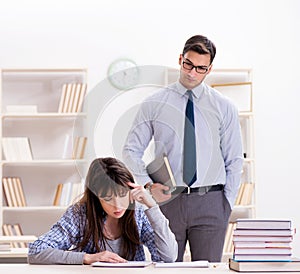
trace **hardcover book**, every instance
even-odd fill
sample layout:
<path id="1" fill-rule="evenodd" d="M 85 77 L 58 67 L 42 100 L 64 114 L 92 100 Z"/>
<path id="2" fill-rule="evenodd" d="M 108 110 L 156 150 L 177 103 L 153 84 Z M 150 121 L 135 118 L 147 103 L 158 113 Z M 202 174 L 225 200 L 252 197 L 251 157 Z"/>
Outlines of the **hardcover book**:
<path id="1" fill-rule="evenodd" d="M 233 235 L 236 236 L 292 236 L 295 234 L 295 230 L 293 229 L 236 229 L 233 231 Z"/>
<path id="2" fill-rule="evenodd" d="M 292 258 L 292 261 L 288 262 L 264 262 L 255 261 L 251 262 L 247 261 L 242 262 L 236 261 L 232 259 L 229 259 L 229 268 L 236 271 L 241 272 L 299 272 L 300 270 L 300 259 L 298 258 Z"/>
<path id="3" fill-rule="evenodd" d="M 290 220 L 270 219 L 244 219 L 240 218 L 242 219 L 237 219 L 236 224 L 237 222 L 236 228 L 239 229 L 292 229 L 291 221 Z"/>
<path id="4" fill-rule="evenodd" d="M 150 163 L 147 165 L 146 169 L 150 177 L 154 183 L 160 183 L 170 187 L 169 188 L 168 194 L 175 190 L 176 186 L 176 182 L 169 162 L 168 158 L 165 154 L 164 156 L 155 159 Z"/>
<path id="5" fill-rule="evenodd" d="M 234 253 L 233 255 L 233 259 L 237 261 L 270 261 L 272 262 L 276 261 L 280 262 L 279 261 L 283 262 L 286 261 L 286 262 L 291 261 L 292 257 L 292 255 L 290 254 L 238 254 Z"/>

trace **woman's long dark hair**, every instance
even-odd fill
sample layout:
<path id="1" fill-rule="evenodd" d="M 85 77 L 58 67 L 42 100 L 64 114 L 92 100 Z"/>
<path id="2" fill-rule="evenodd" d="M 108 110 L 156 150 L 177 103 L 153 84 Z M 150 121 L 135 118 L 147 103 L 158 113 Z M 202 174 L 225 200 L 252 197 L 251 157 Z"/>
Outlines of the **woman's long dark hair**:
<path id="1" fill-rule="evenodd" d="M 84 195 L 78 204 L 85 204 L 86 206 L 87 222 L 82 240 L 76 248 L 82 251 L 91 239 L 93 240 L 93 249 L 97 252 L 106 250 L 106 239 L 103 233 L 104 225 L 106 214 L 102 207 L 98 197 L 104 197 L 107 193 L 112 194 L 124 194 L 124 191 L 129 191 L 130 189 L 126 182 L 134 182 L 134 179 L 132 175 L 123 163 L 116 159 L 108 157 L 95 159 L 91 164 L 88 171 L 86 179 L 86 185 Z M 137 249 L 137 245 L 140 243 L 138 231 L 135 219 L 134 208 L 134 204 L 133 207 L 126 210 L 125 214 L 121 217 L 119 221 L 123 239 L 123 243 L 121 249 L 121 256 L 128 260 L 133 260 Z"/>

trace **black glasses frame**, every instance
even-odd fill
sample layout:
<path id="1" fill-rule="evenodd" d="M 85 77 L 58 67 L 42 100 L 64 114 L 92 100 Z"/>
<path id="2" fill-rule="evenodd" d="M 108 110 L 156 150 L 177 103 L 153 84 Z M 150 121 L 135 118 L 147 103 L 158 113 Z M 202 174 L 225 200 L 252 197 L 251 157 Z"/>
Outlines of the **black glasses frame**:
<path id="1" fill-rule="evenodd" d="M 205 66 L 197 66 L 193 65 L 190 61 L 183 61 L 182 64 L 183 68 L 184 68 L 191 71 L 191 70 L 195 68 L 195 71 L 200 74 L 205 74 L 209 69 L 209 67 Z"/>

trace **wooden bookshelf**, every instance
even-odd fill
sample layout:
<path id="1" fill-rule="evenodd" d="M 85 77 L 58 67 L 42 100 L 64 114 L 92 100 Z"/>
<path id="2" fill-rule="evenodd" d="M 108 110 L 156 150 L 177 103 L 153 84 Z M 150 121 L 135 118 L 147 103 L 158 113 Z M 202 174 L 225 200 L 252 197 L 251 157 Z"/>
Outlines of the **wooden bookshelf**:
<path id="1" fill-rule="evenodd" d="M 21 146 L 21 150 L 13 151 L 12 156 L 18 156 L 20 152 L 23 157 L 6 157 L 3 144 L 0 144 L 1 152 L 1 159 L 0 171 L 2 185 L 0 189 L 1 200 L 0 205 L 0 225 L 19 223 L 24 235 L 33 235 L 38 236 L 48 230 L 51 226 L 61 215 L 67 206 L 53 206 L 56 188 L 59 183 L 74 182 L 80 182 L 85 171 L 87 163 L 84 150 L 81 146 L 79 157 L 72 159 L 72 150 L 67 157 L 63 157 L 66 135 L 75 136 L 85 136 L 83 121 L 86 120 L 87 115 L 83 110 L 85 96 L 87 92 L 87 69 L 81 68 L 45 69 L 1 69 L 0 86 L 0 139 L 10 138 L 8 140 L 21 137 L 28 141 L 27 153 L 24 157 L 24 140 Z M 13 184 L 14 198 L 10 199 L 15 201 L 15 205 L 8 204 L 5 186 L 8 179 L 18 183 Z M 64 100 L 65 87 L 71 87 L 73 93 L 67 104 Z M 16 188 L 20 181 L 22 189 Z M 63 111 L 64 107 L 68 111 Z"/>

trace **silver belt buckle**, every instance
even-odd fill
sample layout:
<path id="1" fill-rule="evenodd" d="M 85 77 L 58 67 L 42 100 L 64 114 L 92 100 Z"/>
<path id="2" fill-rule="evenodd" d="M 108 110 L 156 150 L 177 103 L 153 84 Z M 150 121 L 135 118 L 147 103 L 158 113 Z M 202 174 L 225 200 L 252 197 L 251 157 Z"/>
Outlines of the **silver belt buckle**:
<path id="1" fill-rule="evenodd" d="M 187 187 L 187 194 L 190 194 L 190 187 Z"/>
<path id="2" fill-rule="evenodd" d="M 200 196 L 205 195 L 208 191 L 209 193 L 209 191 L 211 187 L 209 186 L 204 186 L 206 187 L 201 187 L 201 190 L 198 192 Z"/>

